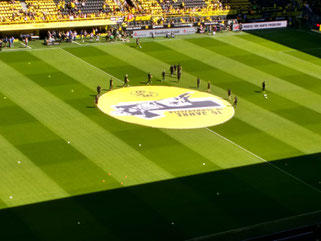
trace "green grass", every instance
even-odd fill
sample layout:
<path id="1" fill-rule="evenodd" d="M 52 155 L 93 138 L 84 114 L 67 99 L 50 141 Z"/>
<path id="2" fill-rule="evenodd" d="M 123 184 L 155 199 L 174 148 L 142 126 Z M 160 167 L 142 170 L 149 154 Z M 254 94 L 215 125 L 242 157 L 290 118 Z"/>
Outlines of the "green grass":
<path id="1" fill-rule="evenodd" d="M 184 240 L 210 235 L 215 240 L 238 240 L 321 221 L 321 100 L 320 35 L 286 29 L 237 34 L 227 33 L 212 37 L 198 35 L 179 37 L 175 39 L 142 40 L 143 49 L 136 49 L 133 42 L 124 44 L 94 43 L 64 44 L 57 48 L 52 47 L 46 48 L 38 41 L 30 43 L 31 49 L 22 52 L 18 44 L 13 50 L 6 50 L 0 54 L 0 216 L 1 236 L 6 240 Z M 194 90 L 198 76 L 202 81 L 201 90 L 206 91 L 207 80 L 212 82 L 214 94 L 226 98 L 228 87 L 239 97 L 239 104 L 234 118 L 223 125 L 193 130 L 171 130 L 150 128 L 122 122 L 104 114 L 93 107 L 96 85 L 101 84 L 105 93 L 111 76 L 115 79 L 115 86 L 121 87 L 124 74 L 128 74 L 132 85 L 144 85 L 149 71 L 154 75 L 153 85 L 183 86 Z M 169 65 L 174 63 L 183 65 L 182 81 L 178 84 L 175 78 L 167 77 L 166 82 L 160 82 L 162 69 L 169 70 Z M 263 80 L 267 81 L 268 100 L 259 91 Z"/>

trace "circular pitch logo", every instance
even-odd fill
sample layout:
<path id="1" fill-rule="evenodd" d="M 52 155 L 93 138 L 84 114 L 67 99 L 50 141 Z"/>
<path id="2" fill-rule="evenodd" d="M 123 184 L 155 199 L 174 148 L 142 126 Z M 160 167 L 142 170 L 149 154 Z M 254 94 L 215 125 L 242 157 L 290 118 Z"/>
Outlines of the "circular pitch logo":
<path id="1" fill-rule="evenodd" d="M 122 88 L 108 92 L 99 98 L 98 108 L 105 113 L 115 118 L 123 121 L 157 128 L 178 129 L 184 129 L 201 128 L 220 124 L 225 122 L 232 118 L 234 114 L 234 109 L 229 102 L 221 98 L 208 93 L 187 89 L 174 87 L 160 86 L 138 86 L 136 87 Z"/>

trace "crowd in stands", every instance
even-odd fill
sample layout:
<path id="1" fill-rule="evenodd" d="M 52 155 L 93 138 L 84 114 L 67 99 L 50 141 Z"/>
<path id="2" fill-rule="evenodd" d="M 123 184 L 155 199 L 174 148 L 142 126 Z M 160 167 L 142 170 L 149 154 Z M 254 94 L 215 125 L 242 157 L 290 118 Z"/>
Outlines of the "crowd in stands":
<path id="1" fill-rule="evenodd" d="M 125 0 L 26 0 L 23 2 L 12 0 L 10 1 L 6 0 L 0 2 L 0 23 L 11 23 L 48 22 L 84 19 L 109 18 L 113 16 L 123 17 L 130 20 L 137 15 L 143 16 L 150 15 L 155 16 L 178 15 L 186 15 L 190 14 L 210 11 L 229 10 L 228 0 L 225 5 L 225 0 L 154 0 L 130 0 L 131 5 Z M 20 3 L 25 3 L 25 6 L 24 6 Z"/>
<path id="2" fill-rule="evenodd" d="M 310 6 L 320 11 L 320 0 L 314 1 L 310 0 L 306 1 L 302 0 L 25 0 L 23 1 L 11 0 L 0 1 L 0 24 L 21 23 L 28 23 L 49 22 L 79 20 L 106 19 L 113 17 L 122 17 L 127 22 L 143 19 L 152 20 L 154 24 L 158 24 L 163 23 L 166 18 L 173 16 L 217 16 L 230 14 L 235 15 L 255 15 L 263 11 L 286 12 L 294 11 L 303 6 Z M 187 21 L 183 17 L 182 22 Z"/>
<path id="3" fill-rule="evenodd" d="M 11 48 L 14 47 L 14 43 L 15 39 L 13 36 L 8 37 L 8 36 L 3 37 L 5 38 L 0 38 L 0 50 L 1 52 L 2 48 L 6 48 L 7 47 Z"/>

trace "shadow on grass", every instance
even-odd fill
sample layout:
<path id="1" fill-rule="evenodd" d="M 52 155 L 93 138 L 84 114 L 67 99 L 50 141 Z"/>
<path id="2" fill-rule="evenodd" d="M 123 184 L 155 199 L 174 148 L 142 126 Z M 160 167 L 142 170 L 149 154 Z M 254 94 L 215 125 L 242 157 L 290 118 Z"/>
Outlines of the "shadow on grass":
<path id="1" fill-rule="evenodd" d="M 269 29 L 268 31 L 258 30 L 247 32 L 256 36 L 284 45 L 288 47 L 320 58 L 321 56 L 321 34 L 315 33 L 308 30 L 304 30 L 300 31 L 295 29 L 277 29 L 273 30 Z M 292 52 L 284 52 L 290 54 Z"/>
<path id="2" fill-rule="evenodd" d="M 216 234 L 200 240 L 241 240 L 299 226 L 321 222 L 321 213 L 315 210 L 321 210 L 321 193 L 314 189 L 320 189 L 321 153 L 316 154 L 274 161 L 272 165 L 263 163 L 172 179 L 168 180 L 83 195 L 62 199 L 0 210 L 1 240 L 43 240 L 63 240 L 74 241 L 103 240 L 154 241 L 185 240 L 206 235 Z M 288 175 L 293 175 L 314 187 L 307 185 Z M 296 216 L 304 213 L 309 213 L 301 216 Z M 284 169 L 284 173 L 277 168 Z M 108 189 L 108 182 L 104 184 Z M 265 225 L 255 225 L 260 223 Z"/>

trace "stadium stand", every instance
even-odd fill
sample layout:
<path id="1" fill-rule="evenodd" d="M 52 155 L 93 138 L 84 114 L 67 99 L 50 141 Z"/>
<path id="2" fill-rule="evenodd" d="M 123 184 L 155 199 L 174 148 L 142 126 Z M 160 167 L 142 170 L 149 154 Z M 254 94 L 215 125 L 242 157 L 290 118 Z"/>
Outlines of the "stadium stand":
<path id="1" fill-rule="evenodd" d="M 58 1 L 60 0 L 55 0 L 55 2 L 61 14 L 73 14 L 80 13 L 84 14 L 97 13 L 101 12 L 103 10 L 104 0 L 89 0 L 91 1 L 83 0 L 79 1 L 71 0 L 66 0 Z"/>
<path id="2" fill-rule="evenodd" d="M 237 10 L 239 12 L 243 12 L 248 10 L 250 5 L 250 4 L 249 0 L 223 0 L 223 7 L 224 9 L 228 9 Z"/>
<path id="3" fill-rule="evenodd" d="M 12 0 L 10 1 L 0 1 L 0 24 L 4 25 L 21 23 L 62 22 L 77 20 L 81 21 L 86 20 L 101 20 L 122 17 L 125 22 L 129 23 L 148 25 L 160 25 L 174 21 L 176 23 L 180 22 L 184 24 L 195 21 L 201 22 L 210 18 L 231 16 L 238 19 L 241 22 L 255 21 L 258 19 L 272 20 L 279 19 L 289 19 L 291 24 L 292 19 L 303 13 L 298 10 L 302 7 L 310 10 L 309 3 L 301 0 L 221 0 L 26 0 L 16 1 Z M 312 4 L 314 11 L 320 11 L 320 3 Z"/>
<path id="4" fill-rule="evenodd" d="M 203 0 L 194 0 L 196 1 L 190 0 L 159 0 L 163 10 L 167 12 L 172 12 L 170 13 L 177 12 L 189 12 L 194 9 L 194 10 L 204 8 L 208 7 L 207 6 L 206 2 Z"/>
<path id="5" fill-rule="evenodd" d="M 7 23 L 18 20 L 19 13 L 23 11 L 21 3 L 18 1 L 0 1 L 0 22 Z"/>
<path id="6" fill-rule="evenodd" d="M 298 16 L 302 13 L 297 9 L 300 9 L 300 5 L 299 5 L 298 1 L 280 0 L 272 0 L 274 1 L 266 0 L 251 0 L 251 3 L 249 8 L 249 12 L 250 16 L 246 16 L 248 20 L 255 19 L 264 19 L 268 20 L 283 19 L 290 18 L 290 20 L 294 17 Z"/>
<path id="7" fill-rule="evenodd" d="M 221 2 L 218 0 L 205 0 L 206 5 L 207 5 L 206 9 L 209 10 L 223 10 L 223 6 L 222 2 Z"/>
<path id="8" fill-rule="evenodd" d="M 53 21 L 57 20 L 57 15 L 58 13 L 56 5 L 53 0 L 26 0 L 25 2 L 27 5 L 27 10 L 25 14 L 28 19 L 33 19 L 37 21 L 45 20 L 49 21 Z"/>
<path id="9" fill-rule="evenodd" d="M 134 0 L 133 3 L 137 11 L 137 12 L 145 14 L 154 14 L 159 15 L 157 14 L 162 14 L 162 9 L 159 3 L 155 0 Z"/>
<path id="10" fill-rule="evenodd" d="M 113 0 L 105 0 L 103 3 L 102 10 L 103 8 L 103 11 L 108 13 L 110 12 L 115 13 L 115 12 L 120 10 L 120 5 Z"/>

